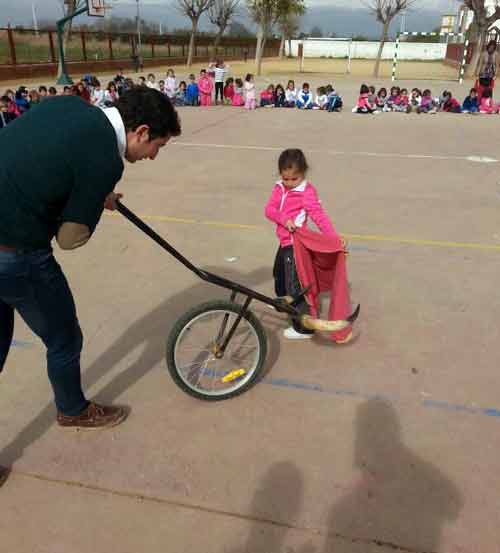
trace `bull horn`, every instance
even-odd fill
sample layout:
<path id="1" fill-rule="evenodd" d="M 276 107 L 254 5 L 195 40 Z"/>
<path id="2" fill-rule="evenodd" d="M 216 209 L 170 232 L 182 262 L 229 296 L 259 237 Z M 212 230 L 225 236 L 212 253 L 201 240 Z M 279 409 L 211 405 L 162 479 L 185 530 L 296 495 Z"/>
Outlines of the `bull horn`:
<path id="1" fill-rule="evenodd" d="M 344 320 L 332 321 L 320 319 L 316 319 L 308 315 L 303 315 L 300 320 L 302 325 L 309 330 L 314 330 L 324 332 L 336 332 L 344 329 L 352 323 Z"/>

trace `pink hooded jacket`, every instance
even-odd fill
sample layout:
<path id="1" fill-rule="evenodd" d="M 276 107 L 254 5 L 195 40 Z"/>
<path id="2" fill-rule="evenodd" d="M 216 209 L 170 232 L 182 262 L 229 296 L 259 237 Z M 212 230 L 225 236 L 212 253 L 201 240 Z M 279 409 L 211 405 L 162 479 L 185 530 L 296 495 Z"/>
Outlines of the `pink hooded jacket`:
<path id="1" fill-rule="evenodd" d="M 212 93 L 213 87 L 213 83 L 211 79 L 207 76 L 205 77 L 201 77 L 198 82 L 198 87 L 200 92 L 207 95 Z"/>
<path id="2" fill-rule="evenodd" d="M 316 190 L 312 184 L 304 180 L 300 185 L 293 189 L 286 189 L 280 180 L 277 182 L 265 209 L 265 216 L 276 224 L 276 234 L 279 240 L 281 247 L 292 246 L 292 235 L 284 226 L 288 220 L 292 220 L 297 227 L 303 227 L 306 223 L 309 217 L 314 221 L 321 233 L 333 237 L 339 237 L 328 216 L 325 212 L 322 207 Z"/>

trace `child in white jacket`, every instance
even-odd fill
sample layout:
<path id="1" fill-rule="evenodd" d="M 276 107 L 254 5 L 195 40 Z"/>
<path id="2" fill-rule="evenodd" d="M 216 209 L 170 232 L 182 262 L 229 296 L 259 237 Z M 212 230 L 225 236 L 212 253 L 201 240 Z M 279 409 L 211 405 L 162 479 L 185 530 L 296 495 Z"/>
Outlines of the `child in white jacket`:
<path id="1" fill-rule="evenodd" d="M 297 91 L 295 87 L 295 84 L 293 80 L 289 80 L 285 93 L 285 107 L 289 107 L 292 108 L 296 106 L 297 98 Z"/>

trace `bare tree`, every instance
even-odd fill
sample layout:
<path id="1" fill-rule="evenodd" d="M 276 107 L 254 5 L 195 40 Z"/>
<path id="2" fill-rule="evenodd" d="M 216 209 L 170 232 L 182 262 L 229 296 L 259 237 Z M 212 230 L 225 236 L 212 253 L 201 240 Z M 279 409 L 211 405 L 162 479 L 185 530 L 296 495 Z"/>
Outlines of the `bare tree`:
<path id="1" fill-rule="evenodd" d="M 224 33 L 229 26 L 237 11 L 240 0 L 214 0 L 208 11 L 208 15 L 211 23 L 218 29 L 214 41 L 214 48 L 216 53 L 219 44 Z"/>
<path id="2" fill-rule="evenodd" d="M 287 0 L 281 4 L 278 23 L 281 33 L 280 58 L 284 58 L 285 42 L 288 38 L 289 44 L 289 52 L 291 56 L 291 39 L 299 30 L 299 18 L 304 15 L 306 8 L 303 0 Z"/>
<path id="3" fill-rule="evenodd" d="M 473 57 L 469 66 L 469 70 L 472 75 L 476 75 L 479 73 L 481 61 L 481 56 L 483 51 L 490 27 L 500 18 L 500 6 L 496 5 L 493 12 L 489 11 L 485 0 L 464 0 L 462 3 L 474 13 L 474 18 L 473 25 L 475 29 L 477 37 L 477 41 Z"/>
<path id="4" fill-rule="evenodd" d="M 294 14 L 289 14 L 279 20 L 279 26 L 281 34 L 280 53 L 279 52 L 280 58 L 283 58 L 285 54 L 285 43 L 288 39 L 288 47 L 289 55 L 291 56 L 292 49 L 291 44 L 292 37 L 296 36 L 298 32 L 300 27 L 299 22 L 299 17 Z"/>
<path id="5" fill-rule="evenodd" d="M 199 20 L 202 15 L 209 10 L 214 0 L 175 0 L 178 11 L 183 15 L 187 17 L 191 20 L 191 29 L 187 63 L 188 67 L 192 65 L 194 53 L 195 39 L 198 29 Z"/>
<path id="6" fill-rule="evenodd" d="M 300 11 L 304 11 L 305 7 L 302 0 L 247 0 L 247 6 L 250 14 L 258 29 L 257 31 L 256 62 L 256 71 L 259 76 L 262 71 L 262 58 L 264 53 L 266 41 L 271 31 L 278 22 L 288 14 L 296 13 L 296 10 Z"/>
<path id="7" fill-rule="evenodd" d="M 374 71 L 374 77 L 379 78 L 380 66 L 384 45 L 388 41 L 389 35 L 389 30 L 391 23 L 396 16 L 405 11 L 418 0 L 370 0 L 366 5 L 375 16 L 377 21 L 381 23 L 383 27 L 377 56 Z"/>

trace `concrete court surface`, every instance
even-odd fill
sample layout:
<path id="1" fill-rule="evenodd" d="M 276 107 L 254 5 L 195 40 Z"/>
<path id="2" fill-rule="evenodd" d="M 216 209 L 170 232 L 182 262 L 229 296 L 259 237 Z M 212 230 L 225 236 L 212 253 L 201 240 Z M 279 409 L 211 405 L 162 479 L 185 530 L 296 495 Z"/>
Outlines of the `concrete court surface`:
<path id="1" fill-rule="evenodd" d="M 198 402 L 177 389 L 165 370 L 165 339 L 175 320 L 191 306 L 227 293 L 199 281 L 118 215 L 106 215 L 91 242 L 78 252 L 57 254 L 73 288 L 86 341 L 82 362 L 83 378 L 90 397 L 131 406 L 131 416 L 124 425 L 105 432 L 77 433 L 58 430 L 44 367 L 44 349 L 18 320 L 12 353 L 0 381 L 0 465 L 12 467 L 12 474 L 0 491 L 2 551 L 58 553 L 116 552 L 191 553 L 500 553 L 499 451 L 500 419 L 498 344 L 500 245 L 498 164 L 470 160 L 471 155 L 500 159 L 497 137 L 499 117 L 384 115 L 377 117 L 262 109 L 254 113 L 223 107 L 181 110 L 184 133 L 163 151 L 157 161 L 129 166 L 121 186 L 125 203 L 198 264 L 271 294 L 271 267 L 277 243 L 262 212 L 277 174 L 276 161 L 282 147 L 302 146 L 311 165 L 310 175 L 339 231 L 350 238 L 349 270 L 353 301 L 362 303 L 357 342 L 343 348 L 318 339 L 310 343 L 285 343 L 280 334 L 287 322 L 264 306 L 254 306 L 268 331 L 269 351 L 266 380 L 238 399 L 216 404 Z"/>

